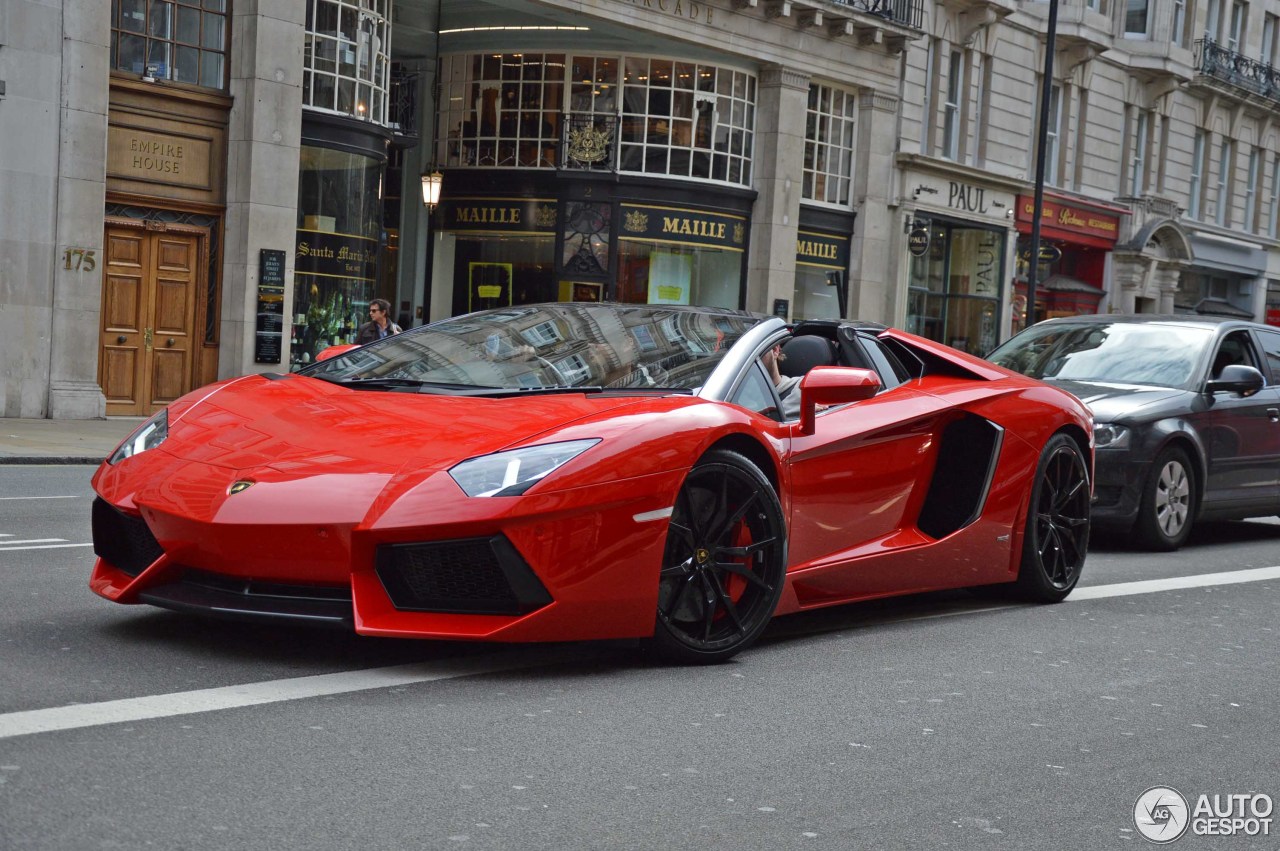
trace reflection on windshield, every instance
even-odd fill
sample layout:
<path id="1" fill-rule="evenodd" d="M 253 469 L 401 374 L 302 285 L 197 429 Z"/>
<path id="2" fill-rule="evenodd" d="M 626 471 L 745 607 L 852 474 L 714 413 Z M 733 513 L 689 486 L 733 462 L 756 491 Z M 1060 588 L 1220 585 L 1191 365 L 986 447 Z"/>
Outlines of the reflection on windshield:
<path id="1" fill-rule="evenodd" d="M 316 364 L 301 373 L 330 380 L 405 379 L 466 388 L 525 388 L 574 387 L 694 389 L 701 386 L 718 361 L 740 336 L 763 317 L 709 309 L 691 310 L 653 305 L 591 305 L 566 303 L 516 307 L 480 312 L 436 322 Z"/>
<path id="2" fill-rule="evenodd" d="M 1080 324 L 1063 323 L 1033 327 L 1011 339 L 991 353 L 989 359 L 996 364 L 1038 379 L 1053 379 L 1173 387 L 1182 387 L 1190 381 L 1203 353 L 1213 339 L 1213 329 L 1152 323 Z"/>

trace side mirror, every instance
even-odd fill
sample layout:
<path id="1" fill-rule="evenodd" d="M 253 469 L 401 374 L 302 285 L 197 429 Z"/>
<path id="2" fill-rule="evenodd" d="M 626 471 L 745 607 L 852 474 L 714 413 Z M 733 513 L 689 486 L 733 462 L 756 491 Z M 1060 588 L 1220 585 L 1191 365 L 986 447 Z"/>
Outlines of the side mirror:
<path id="1" fill-rule="evenodd" d="M 361 347 L 357 344 L 343 344 L 328 347 L 317 353 L 315 360 L 317 362 L 326 360 L 346 353 L 353 350 Z"/>
<path id="2" fill-rule="evenodd" d="M 1211 393 L 1218 392 L 1236 392 L 1246 397 L 1255 394 L 1265 386 L 1265 380 L 1260 371 L 1252 366 L 1240 364 L 1233 364 L 1224 367 L 1217 379 L 1210 380 L 1206 385 L 1206 390 Z"/>
<path id="3" fill-rule="evenodd" d="M 812 434 L 815 430 L 816 406 L 838 405 L 870 398 L 879 391 L 881 384 L 878 374 L 873 370 L 856 368 L 825 366 L 812 368 L 800 381 L 801 416 L 800 425 L 802 434 Z"/>

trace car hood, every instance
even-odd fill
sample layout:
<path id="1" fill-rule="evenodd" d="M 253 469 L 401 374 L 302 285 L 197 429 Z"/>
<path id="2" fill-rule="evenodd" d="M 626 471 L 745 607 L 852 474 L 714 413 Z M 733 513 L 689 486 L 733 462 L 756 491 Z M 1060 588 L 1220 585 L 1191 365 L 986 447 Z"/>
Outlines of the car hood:
<path id="1" fill-rule="evenodd" d="M 499 399 L 352 389 L 301 376 L 271 378 L 254 376 L 227 383 L 172 418 L 169 437 L 161 447 L 168 455 L 238 471 L 263 466 L 298 476 L 338 473 L 396 473 L 410 470 L 425 474 L 448 467 L 466 458 L 498 451 L 570 423 L 637 402 L 635 397 L 590 395 L 573 393 Z"/>
<path id="2" fill-rule="evenodd" d="M 1187 391 L 1174 388 L 1067 380 L 1049 380 L 1051 384 L 1073 394 L 1090 408 L 1098 422 L 1112 422 L 1130 417 L 1150 414 L 1185 401 L 1191 394 Z"/>

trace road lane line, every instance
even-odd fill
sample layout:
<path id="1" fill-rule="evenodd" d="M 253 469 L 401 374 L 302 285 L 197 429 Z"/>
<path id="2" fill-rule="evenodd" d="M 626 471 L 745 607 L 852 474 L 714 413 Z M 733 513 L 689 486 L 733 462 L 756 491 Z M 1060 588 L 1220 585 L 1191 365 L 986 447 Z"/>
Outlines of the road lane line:
<path id="1" fill-rule="evenodd" d="M 19 500 L 42 499 L 76 499 L 81 497 L 77 495 L 46 495 L 42 496 L 24 496 L 0 497 L 0 501 L 5 500 Z"/>
<path id="2" fill-rule="evenodd" d="M 0 548 L 8 548 L 13 545 L 22 544 L 36 544 L 59 543 L 65 543 L 67 539 L 53 538 L 46 539 L 30 539 L 6 540 L 0 541 Z"/>
<path id="3" fill-rule="evenodd" d="M 589 661 L 596 653 L 589 645 L 545 647 L 534 645 L 505 652 L 431 662 L 334 673 L 87 704 L 81 704 L 0 714 L 0 739 L 33 734 L 193 714 L 377 689 L 554 664 L 563 661 Z M 1077 602 L 1166 591 L 1280 579 L 1280 566 L 1078 588 L 1065 602 Z M 901 619 L 908 621 L 1023 607 L 985 607 Z"/>
<path id="4" fill-rule="evenodd" d="M 12 551 L 34 550 L 56 548 L 66 548 L 89 547 L 94 545 L 91 543 L 62 543 L 58 544 L 45 544 L 30 546 L 0 546 L 0 553 Z"/>

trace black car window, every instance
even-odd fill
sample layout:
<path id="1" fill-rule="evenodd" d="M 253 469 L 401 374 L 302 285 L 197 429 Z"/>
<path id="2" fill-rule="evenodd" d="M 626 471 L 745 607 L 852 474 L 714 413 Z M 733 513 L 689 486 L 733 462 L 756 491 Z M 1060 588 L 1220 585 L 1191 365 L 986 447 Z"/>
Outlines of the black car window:
<path id="1" fill-rule="evenodd" d="M 1280 332 L 1262 330 L 1258 330 L 1257 335 L 1261 343 L 1270 371 L 1270 383 L 1280 383 Z"/>
<path id="2" fill-rule="evenodd" d="M 761 414 L 777 421 L 781 421 L 781 414 L 778 407 L 777 397 L 761 365 L 757 361 L 748 371 L 741 384 L 730 400 L 734 404 Z"/>
<path id="3" fill-rule="evenodd" d="M 910 379 L 910 375 L 894 354 L 872 335 L 860 333 L 858 338 L 880 377 L 883 389 L 889 389 L 897 386 Z"/>
<path id="4" fill-rule="evenodd" d="M 1227 365 L 1245 365 L 1253 367 L 1262 371 L 1262 365 L 1256 353 L 1248 332 L 1242 330 L 1229 333 L 1221 342 L 1215 355 L 1210 372 L 1210 379 L 1217 379 Z"/>

